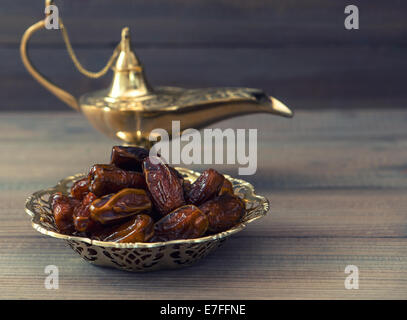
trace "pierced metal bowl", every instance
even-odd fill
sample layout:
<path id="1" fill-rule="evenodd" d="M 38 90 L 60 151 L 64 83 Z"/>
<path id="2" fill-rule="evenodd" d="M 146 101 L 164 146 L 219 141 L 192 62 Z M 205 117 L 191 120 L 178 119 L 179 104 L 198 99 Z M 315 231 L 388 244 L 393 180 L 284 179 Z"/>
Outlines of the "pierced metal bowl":
<path id="1" fill-rule="evenodd" d="M 189 266 L 205 256 L 218 247 L 231 235 L 244 229 L 247 224 L 266 215 L 269 209 L 269 203 L 267 199 L 254 193 L 254 187 L 248 182 L 225 175 L 233 184 L 235 194 L 244 200 L 246 207 L 246 213 L 240 222 L 231 229 L 217 234 L 195 239 L 176 240 L 164 242 L 144 243 L 119 243 L 94 240 L 84 237 L 72 236 L 59 233 L 55 224 L 50 205 L 50 196 L 56 192 L 67 194 L 75 181 L 84 177 L 84 173 L 64 178 L 54 187 L 35 192 L 27 199 L 25 209 L 31 218 L 33 228 L 41 233 L 49 236 L 66 240 L 70 247 L 84 259 L 92 264 L 116 268 L 128 271 L 140 272 Z M 176 168 L 184 177 L 192 182 L 201 174 L 184 168 Z"/>

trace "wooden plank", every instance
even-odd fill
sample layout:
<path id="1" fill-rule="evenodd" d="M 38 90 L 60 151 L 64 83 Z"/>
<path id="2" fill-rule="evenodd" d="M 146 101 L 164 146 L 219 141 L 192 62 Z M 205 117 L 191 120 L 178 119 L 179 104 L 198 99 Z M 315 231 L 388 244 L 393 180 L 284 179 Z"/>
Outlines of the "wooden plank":
<path id="1" fill-rule="evenodd" d="M 271 116 L 255 115 L 231 119 L 212 126 L 222 128 L 258 128 L 258 174 L 245 178 L 256 185 L 257 190 L 271 193 L 289 190 L 348 190 L 376 190 L 393 189 L 402 190 L 406 189 L 407 150 L 404 146 L 406 137 L 405 122 L 407 118 L 406 111 L 358 111 L 336 112 L 317 111 L 297 112 L 293 120 Z M 62 113 L 57 116 L 51 113 L 3 113 L 0 119 L 0 144 L 9 151 L 3 152 L 0 158 L 0 167 L 8 167 L 0 172 L 1 189 L 35 190 L 29 188 L 40 184 L 43 188 L 53 183 L 58 179 L 84 170 L 92 164 L 109 158 L 110 148 L 115 142 L 98 133 L 88 125 L 85 118 L 75 113 Z M 217 167 L 233 175 L 237 175 L 237 168 Z M 27 162 L 33 164 L 29 168 Z"/>
<path id="2" fill-rule="evenodd" d="M 404 1 L 394 0 L 383 1 L 377 0 L 356 0 L 351 3 L 360 7 L 360 29 L 356 32 L 346 31 L 344 27 L 344 8 L 350 3 L 344 0 L 328 1 L 321 0 L 297 1 L 277 0 L 273 1 L 261 0 L 249 1 L 235 0 L 209 1 L 201 0 L 193 1 L 181 0 L 168 2 L 164 0 L 154 1 L 142 1 L 122 0 L 118 3 L 112 0 L 57 1 L 62 16 L 75 44 L 85 46 L 97 44 L 101 46 L 111 45 L 118 40 L 121 28 L 127 25 L 134 31 L 134 39 L 140 46 L 229 46 L 240 47 L 263 46 L 293 46 L 360 45 L 406 45 L 407 22 L 405 15 L 407 5 Z M 0 11 L 0 44 L 16 46 L 23 32 L 27 27 L 43 17 L 43 2 L 24 0 L 17 2 L 9 2 L 3 5 Z M 37 43 L 61 44 L 58 32 L 48 32 L 43 34 Z"/>
<path id="3" fill-rule="evenodd" d="M 273 1 L 258 0 L 249 2 L 228 0 L 216 1 L 140 1 L 122 0 L 119 5 L 111 0 L 57 1 L 80 59 L 89 69 L 98 70 L 110 55 L 119 38 L 121 26 L 128 25 L 134 30 L 133 42 L 146 66 L 151 83 L 189 87 L 224 86 L 239 86 L 260 87 L 275 95 L 285 98 L 289 104 L 301 108 L 405 108 L 406 95 L 403 85 L 406 80 L 406 68 L 405 53 L 407 22 L 405 18 L 406 3 L 401 1 L 359 0 L 352 3 L 359 6 L 361 14 L 361 29 L 356 31 L 346 31 L 343 26 L 345 1 L 332 1 L 314 0 L 306 2 L 281 0 Z M 18 56 L 18 46 L 21 35 L 28 26 L 42 16 L 42 3 L 26 0 L 17 3 L 9 2 L 0 9 L 0 57 L 8 63 L 3 64 L 0 85 L 4 94 L 0 110 L 34 110 L 31 102 L 36 101 L 36 108 L 42 110 L 66 110 L 65 106 L 55 98 L 51 96 L 27 75 Z M 59 32 L 45 31 L 33 38 L 33 57 L 40 70 L 76 95 L 108 85 L 110 77 L 97 81 L 84 78 L 76 72 L 65 51 Z"/>
<path id="4" fill-rule="evenodd" d="M 285 191 L 271 193 L 264 191 L 259 193 L 271 201 L 271 213 L 260 221 L 252 224 L 243 232 L 238 234 L 234 237 L 247 239 L 258 238 L 315 238 L 319 237 L 332 238 L 353 238 L 356 242 L 360 239 L 373 237 L 388 238 L 407 238 L 406 221 L 406 214 L 407 201 L 405 195 L 405 190 L 399 191 L 350 191 Z M 21 208 L 32 190 L 14 190 L 12 191 L 2 191 L 0 198 L 2 205 L 0 212 L 2 227 L 0 231 L 0 237 L 4 240 L 8 239 L 12 241 L 17 237 L 24 234 L 30 237 L 40 236 L 29 226 L 29 218 Z M 26 186 L 30 189 L 32 182 L 27 182 Z"/>
<path id="5" fill-rule="evenodd" d="M 407 259 L 407 239 L 371 238 L 367 239 L 331 238 L 241 238 L 233 237 L 220 248 L 193 267 L 180 270 L 160 271 L 151 273 L 137 274 L 92 266 L 78 257 L 74 252 L 61 241 L 40 236 L 25 235 L 17 238 L 11 237 L 3 240 L 0 249 L 0 282 L 2 286 L 0 298 L 69 299 L 168 299 L 169 294 L 174 299 L 350 299 L 406 299 Z M 44 285 L 45 276 L 44 269 L 49 263 L 59 267 L 59 290 L 45 290 Z M 351 264 L 359 267 L 359 290 L 346 290 L 344 286 L 346 275 L 344 271 L 346 266 Z"/>
<path id="6" fill-rule="evenodd" d="M 228 0 L 218 1 L 140 1 L 122 0 L 119 5 L 111 0 L 57 1 L 81 61 L 92 69 L 98 69 L 106 61 L 119 37 L 121 27 L 128 25 L 134 30 L 133 41 L 148 70 L 148 74 L 153 83 L 191 87 L 212 86 L 243 86 L 260 87 L 287 100 L 291 104 L 303 108 L 404 107 L 406 95 L 403 85 L 406 80 L 405 52 L 407 23 L 405 16 L 406 3 L 401 1 L 360 0 L 352 2 L 360 7 L 361 15 L 361 29 L 356 31 L 346 31 L 343 26 L 345 1 L 332 1 L 314 0 L 306 2 L 281 0 L 275 1 L 258 0 L 249 2 Z M 0 12 L 0 55 L 5 63 L 2 67 L 3 76 L 0 80 L 0 86 L 3 90 L 3 103 L 0 110 L 32 110 L 32 100 L 40 110 L 66 110 L 62 103 L 50 96 L 27 76 L 18 57 L 18 45 L 23 31 L 31 24 L 42 17 L 42 3 L 26 0 L 4 4 Z M 33 38 L 33 57 L 43 71 L 63 86 L 76 94 L 106 86 L 110 78 L 97 81 L 81 78 L 68 60 L 59 32 L 45 31 Z"/>
<path id="7" fill-rule="evenodd" d="M 407 95 L 404 85 L 407 73 L 406 48 L 373 49 L 375 48 L 321 48 L 223 49 L 138 49 L 137 53 L 145 66 L 148 78 L 153 85 L 169 85 L 193 88 L 198 87 L 233 86 L 258 87 L 279 98 L 295 109 L 312 108 L 397 108 L 404 108 Z M 69 110 L 66 106 L 35 82 L 23 67 L 16 49 L 0 49 L 0 54 L 8 63 L 3 66 L 0 84 L 4 93 L 0 110 Z M 64 50 L 32 49 L 32 59 L 42 72 L 64 88 L 78 96 L 83 93 L 109 86 L 111 79 L 111 72 L 102 79 L 95 80 L 87 78 L 78 73 Z M 80 49 L 77 53 L 81 62 L 91 70 L 99 70 L 113 51 L 109 49 Z"/>
<path id="8" fill-rule="evenodd" d="M 91 266 L 80 258 L 62 241 L 42 236 L 31 228 L 28 217 L 23 210 L 24 200 L 31 192 L 54 184 L 60 178 L 85 170 L 91 164 L 108 158 L 109 149 L 114 143 L 88 127 L 85 119 L 76 113 L 3 113 L 0 119 L 0 204 L 0 298 L 76 299 L 166 299 L 169 293 L 175 299 L 208 298 L 249 299 L 407 299 L 407 216 L 406 179 L 407 139 L 405 127 L 407 112 L 399 110 L 353 111 L 301 111 L 291 120 L 259 115 L 248 116 L 224 121 L 218 124 L 218 128 L 249 128 L 255 125 L 259 130 L 258 170 L 257 175 L 245 178 L 253 183 L 257 191 L 270 199 L 272 210 L 270 215 L 236 235 L 215 252 L 193 267 L 177 271 L 165 271 L 143 274 L 135 274 Z M 51 264 L 58 265 L 60 273 L 59 290 L 49 291 L 44 288 L 44 267 Z M 344 289 L 345 267 L 351 264 L 358 266 L 360 274 L 359 290 Z M 220 170 L 236 175 L 236 168 L 216 166 Z"/>

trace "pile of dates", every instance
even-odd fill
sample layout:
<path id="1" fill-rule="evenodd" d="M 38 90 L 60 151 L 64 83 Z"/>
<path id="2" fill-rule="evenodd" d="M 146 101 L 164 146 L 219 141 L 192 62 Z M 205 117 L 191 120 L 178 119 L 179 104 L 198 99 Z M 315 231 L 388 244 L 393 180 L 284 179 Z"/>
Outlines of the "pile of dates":
<path id="1" fill-rule="evenodd" d="M 136 147 L 115 146 L 112 150 L 110 164 L 97 164 L 92 167 L 86 177 L 74 183 L 68 196 L 58 192 L 51 197 L 51 205 L 56 225 L 61 233 L 89 237 L 93 239 L 123 243 L 136 242 L 153 242 L 195 238 L 228 230 L 239 222 L 245 212 L 245 204 L 234 192 L 231 182 L 215 170 L 211 169 L 206 170 L 192 183 L 184 178 L 176 169 L 168 165 L 158 156 L 149 156 L 148 150 Z"/>

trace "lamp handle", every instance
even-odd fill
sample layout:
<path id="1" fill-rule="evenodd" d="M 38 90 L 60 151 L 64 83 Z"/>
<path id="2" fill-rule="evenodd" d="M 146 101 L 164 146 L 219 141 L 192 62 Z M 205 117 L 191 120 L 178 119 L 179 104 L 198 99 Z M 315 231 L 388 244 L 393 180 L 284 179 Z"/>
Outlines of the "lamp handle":
<path id="1" fill-rule="evenodd" d="M 32 35 L 39 30 L 45 29 L 45 20 L 41 20 L 28 28 L 25 32 L 22 38 L 20 46 L 20 52 L 23 63 L 27 70 L 33 77 L 37 81 L 48 90 L 57 97 L 75 110 L 80 111 L 78 100 L 72 95 L 66 91 L 59 87 L 54 84 L 43 76 L 32 64 L 29 58 L 27 45 Z"/>

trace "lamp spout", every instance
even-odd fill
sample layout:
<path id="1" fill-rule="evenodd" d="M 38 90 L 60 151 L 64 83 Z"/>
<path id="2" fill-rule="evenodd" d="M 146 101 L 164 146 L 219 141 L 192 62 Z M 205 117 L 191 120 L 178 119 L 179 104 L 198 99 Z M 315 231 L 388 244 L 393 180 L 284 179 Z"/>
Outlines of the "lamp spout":
<path id="1" fill-rule="evenodd" d="M 283 103 L 277 99 L 273 97 L 269 97 L 270 99 L 270 113 L 273 114 L 289 118 L 292 118 L 294 114 L 292 110 L 291 110 Z"/>
<path id="2" fill-rule="evenodd" d="M 224 100 L 220 99 L 190 106 L 184 106 L 166 114 L 161 114 L 165 118 L 175 118 L 181 120 L 181 129 L 194 128 L 199 129 L 222 120 L 248 114 L 262 113 L 275 115 L 289 118 L 293 117 L 293 112 L 284 103 L 273 97 L 268 96 L 263 91 L 256 89 L 246 89 L 240 88 L 235 97 Z M 219 95 L 222 91 L 226 92 L 230 89 L 217 88 L 217 92 Z"/>

